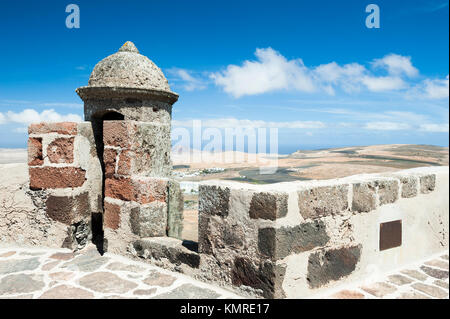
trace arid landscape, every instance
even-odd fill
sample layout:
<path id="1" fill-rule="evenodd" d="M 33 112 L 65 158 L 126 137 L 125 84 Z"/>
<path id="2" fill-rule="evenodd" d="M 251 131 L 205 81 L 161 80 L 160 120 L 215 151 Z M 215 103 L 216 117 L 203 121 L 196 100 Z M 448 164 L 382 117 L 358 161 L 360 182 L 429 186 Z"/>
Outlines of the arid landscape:
<path id="1" fill-rule="evenodd" d="M 260 174 L 259 164 L 264 162 L 264 156 L 255 160 L 247 160 L 249 155 L 236 153 L 228 154 L 216 154 L 216 161 L 190 163 L 189 158 L 194 159 L 193 154 L 174 154 L 174 173 L 181 181 L 185 191 L 184 197 L 185 205 L 183 238 L 197 241 L 197 182 L 213 179 L 228 180 L 259 184 L 285 182 L 299 180 L 328 179 L 338 178 L 365 173 L 373 173 L 392 172 L 404 169 L 426 166 L 447 166 L 449 161 L 449 148 L 427 145 L 411 145 L 395 144 L 393 145 L 381 145 L 298 151 L 289 155 L 278 155 L 278 168 L 274 174 Z M 236 160 L 232 163 L 223 163 L 227 155 Z"/>
<path id="2" fill-rule="evenodd" d="M 448 147 L 444 147 L 425 145 L 414 145 L 395 144 L 391 145 L 380 145 L 353 147 L 312 150 L 300 150 L 289 155 L 278 155 L 278 170 L 273 174 L 259 174 L 259 163 L 264 160 L 264 156 L 260 156 L 259 161 L 247 161 L 248 154 L 232 153 L 234 159 L 241 157 L 241 161 L 236 160 L 232 163 L 225 163 L 221 160 L 226 156 L 221 154 L 216 157 L 219 161 L 203 161 L 199 163 L 189 163 L 186 154 L 175 154 L 173 158 L 175 174 L 180 177 L 182 181 L 199 181 L 213 179 L 233 180 L 261 184 L 283 182 L 297 180 L 327 179 L 338 178 L 357 174 L 387 172 L 424 166 L 448 166 L 449 158 Z"/>

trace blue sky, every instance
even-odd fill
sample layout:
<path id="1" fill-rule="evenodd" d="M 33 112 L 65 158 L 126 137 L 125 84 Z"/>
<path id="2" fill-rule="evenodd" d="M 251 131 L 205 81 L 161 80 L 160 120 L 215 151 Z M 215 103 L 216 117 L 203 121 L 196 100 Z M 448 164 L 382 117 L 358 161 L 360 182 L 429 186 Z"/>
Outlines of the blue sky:
<path id="1" fill-rule="evenodd" d="M 58 1 L 2 1 L 0 5 L 1 70 L 0 79 L 0 147 L 26 147 L 26 127 L 31 121 L 48 120 L 81 120 L 83 113 L 82 102 L 73 90 L 86 84 L 91 71 L 98 61 L 115 52 L 127 40 L 133 41 L 141 52 L 155 62 L 165 73 L 173 90 L 181 95 L 174 107 L 173 126 L 189 126 L 192 119 L 202 119 L 205 126 L 220 127 L 245 125 L 255 127 L 279 127 L 279 152 L 284 153 L 307 148 L 396 143 L 430 144 L 448 146 L 449 7 L 447 0 L 385 1 L 232 1 Z M 80 29 L 69 29 L 65 27 L 66 6 L 71 3 L 78 4 L 81 14 Z M 380 29 L 367 29 L 365 7 L 372 2 L 380 7 Z"/>

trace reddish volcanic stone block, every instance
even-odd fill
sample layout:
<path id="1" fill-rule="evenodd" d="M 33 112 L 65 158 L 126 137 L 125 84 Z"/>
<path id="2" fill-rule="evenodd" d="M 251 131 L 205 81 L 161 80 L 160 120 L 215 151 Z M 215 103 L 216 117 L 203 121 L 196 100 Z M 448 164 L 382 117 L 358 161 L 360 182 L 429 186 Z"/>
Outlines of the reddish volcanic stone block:
<path id="1" fill-rule="evenodd" d="M 103 124 L 103 140 L 105 145 L 126 148 L 130 147 L 131 141 L 131 136 L 133 136 L 135 132 L 135 128 L 133 124 L 128 122 L 120 121 L 105 121 Z"/>
<path id="2" fill-rule="evenodd" d="M 42 138 L 29 138 L 28 141 L 28 165 L 33 166 L 39 166 L 43 164 L 42 143 Z"/>
<path id="3" fill-rule="evenodd" d="M 119 154 L 119 159 L 118 164 L 117 173 L 121 175 L 130 175 L 131 173 L 131 162 L 132 156 L 131 151 L 122 151 L 120 155 Z"/>
<path id="4" fill-rule="evenodd" d="M 31 134 L 39 134 L 56 133 L 66 135 L 76 135 L 77 133 L 77 123 L 73 122 L 60 122 L 58 123 L 43 123 L 31 124 L 28 129 L 28 133 Z"/>
<path id="5" fill-rule="evenodd" d="M 114 173 L 115 175 L 116 163 L 117 151 L 113 149 L 104 149 L 103 159 L 105 167 L 105 174 L 107 177 L 112 176 Z"/>
<path id="6" fill-rule="evenodd" d="M 136 193 L 134 192 L 134 188 L 131 179 L 127 177 L 123 177 L 113 176 L 115 177 L 110 177 L 105 180 L 105 196 L 113 198 L 127 201 L 131 201 L 135 199 Z"/>
<path id="7" fill-rule="evenodd" d="M 167 189 L 168 185 L 166 180 L 158 179 L 150 179 L 148 180 L 137 180 L 134 182 L 136 195 L 137 195 L 137 201 L 142 204 L 146 204 L 155 201 L 166 202 L 166 197 Z"/>
<path id="8" fill-rule="evenodd" d="M 105 196 L 126 201 L 134 201 L 144 205 L 155 201 L 166 202 L 167 194 L 167 185 L 168 181 L 154 178 L 140 179 L 135 179 L 128 177 L 115 175 L 111 177 L 108 177 L 105 182 Z"/>
<path id="9" fill-rule="evenodd" d="M 57 138 L 48 145 L 47 150 L 47 156 L 51 163 L 73 163 L 74 157 L 74 137 L 69 138 Z"/>
<path id="10" fill-rule="evenodd" d="M 120 225 L 120 206 L 118 205 L 107 202 L 105 202 L 104 205 L 104 223 L 105 227 L 113 229 L 118 229 Z"/>
<path id="11" fill-rule="evenodd" d="M 86 171 L 80 168 L 70 167 L 29 167 L 30 184 L 30 188 L 34 190 L 38 189 L 57 188 L 73 188 L 82 186 L 84 184 L 85 180 Z"/>

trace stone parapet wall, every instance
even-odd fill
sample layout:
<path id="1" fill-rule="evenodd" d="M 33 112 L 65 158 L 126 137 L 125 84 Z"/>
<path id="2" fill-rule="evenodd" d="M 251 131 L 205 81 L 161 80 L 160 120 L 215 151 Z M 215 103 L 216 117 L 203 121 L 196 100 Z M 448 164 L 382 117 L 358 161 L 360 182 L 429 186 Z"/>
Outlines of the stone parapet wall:
<path id="1" fill-rule="evenodd" d="M 349 281 L 358 280 L 391 270 L 448 248 L 448 167 L 432 167 L 407 170 L 389 174 L 358 175 L 335 180 L 294 182 L 265 185 L 252 185 L 233 182 L 214 181 L 202 183 L 199 190 L 199 249 L 203 279 L 220 281 L 238 287 L 251 290 L 268 298 L 292 298 L 309 296 L 329 287 Z M 399 226 L 385 235 L 380 229 L 392 227 L 391 222 Z M 387 249 L 382 247 L 381 240 L 392 246 Z"/>
<path id="2" fill-rule="evenodd" d="M 97 156 L 91 123 L 87 122 L 78 123 L 70 122 L 62 122 L 60 123 L 45 123 L 33 124 L 29 126 L 28 152 L 29 192 L 34 201 L 41 203 L 35 207 L 42 210 L 48 220 L 45 227 L 41 225 L 43 233 L 48 228 L 52 228 L 54 224 L 66 229 L 65 235 L 54 236 L 51 242 L 51 247 L 65 247 L 73 249 L 81 249 L 91 237 L 91 213 L 102 213 L 102 178 L 101 165 Z"/>

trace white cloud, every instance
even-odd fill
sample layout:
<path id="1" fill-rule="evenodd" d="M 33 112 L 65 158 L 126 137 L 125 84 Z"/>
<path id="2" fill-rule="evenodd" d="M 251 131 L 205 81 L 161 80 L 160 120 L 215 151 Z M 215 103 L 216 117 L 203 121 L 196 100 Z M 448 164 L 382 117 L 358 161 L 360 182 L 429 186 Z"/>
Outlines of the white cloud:
<path id="1" fill-rule="evenodd" d="M 292 89 L 304 92 L 312 92 L 316 89 L 309 71 L 304 65 L 302 59 L 288 60 L 276 51 L 270 48 L 264 49 L 257 49 L 255 53 L 258 61 L 252 61 L 246 60 L 241 66 L 229 65 L 225 71 L 214 73 L 211 76 L 216 85 L 223 87 L 224 91 L 236 97 L 240 97 L 246 95 L 252 95 L 275 91 Z"/>
<path id="2" fill-rule="evenodd" d="M 184 90 L 188 91 L 201 90 L 206 88 L 206 84 L 204 80 L 199 77 L 193 76 L 192 72 L 184 69 L 176 68 L 167 69 L 167 73 L 172 76 L 171 81 L 175 82 L 175 85 L 180 85 Z"/>
<path id="3" fill-rule="evenodd" d="M 387 70 L 389 74 L 395 76 L 399 76 L 403 74 L 409 77 L 413 77 L 418 75 L 418 70 L 412 65 L 411 61 L 411 57 L 408 57 L 395 54 L 390 54 L 385 56 L 381 59 L 376 59 L 372 62 L 373 66 L 383 68 Z"/>
<path id="4" fill-rule="evenodd" d="M 370 91 L 377 92 L 397 90 L 407 87 L 405 83 L 401 78 L 397 77 L 392 77 L 390 76 L 382 77 L 366 76 L 362 78 L 362 82 Z"/>
<path id="5" fill-rule="evenodd" d="M 435 80 L 426 79 L 424 82 L 424 91 L 427 97 L 433 99 L 438 99 L 449 98 L 449 75 L 444 79 L 433 79 Z"/>
<path id="6" fill-rule="evenodd" d="M 449 98 L 449 74 L 444 78 L 426 79 L 421 82 L 417 84 L 407 91 L 406 97 L 412 100 L 420 99 L 437 100 L 443 100 Z"/>
<path id="7" fill-rule="evenodd" d="M 58 113 L 52 109 L 45 110 L 39 113 L 39 112 L 33 109 L 26 109 L 17 113 L 12 111 L 8 111 L 4 114 L 0 113 L 0 123 L 15 123 L 28 125 L 32 123 L 45 122 L 62 122 L 66 121 L 73 122 L 81 122 L 82 120 L 81 116 L 74 114 L 62 114 Z"/>
<path id="8" fill-rule="evenodd" d="M 421 131 L 430 132 L 437 132 L 448 133 L 449 131 L 449 124 L 447 123 L 445 124 L 424 124 L 420 125 L 420 129 Z"/>
<path id="9" fill-rule="evenodd" d="M 365 124 L 365 129 L 372 130 L 392 131 L 401 130 L 407 130 L 411 128 L 409 124 L 404 123 L 390 122 L 370 122 Z"/>
<path id="10" fill-rule="evenodd" d="M 301 59 L 295 59 L 289 60 L 272 48 L 256 49 L 255 55 L 257 59 L 253 61 L 247 60 L 240 65 L 229 65 L 224 71 L 213 73 L 210 76 L 218 87 L 222 87 L 224 91 L 237 98 L 246 95 L 253 95 L 282 90 L 293 90 L 310 93 L 315 92 L 324 92 L 329 95 L 335 95 L 336 89 L 340 89 L 347 93 L 354 93 L 365 89 L 371 92 L 382 92 L 404 90 L 410 89 L 414 84 L 406 80 L 419 74 L 418 69 L 412 65 L 411 57 L 394 54 L 389 54 L 380 59 L 375 59 L 370 63 L 374 68 L 370 70 L 358 63 L 351 63 L 340 65 L 335 62 L 320 65 L 316 67 L 306 67 Z M 426 89 L 429 98 L 443 96 L 446 82 L 430 81 L 425 82 Z M 378 69 L 385 70 L 388 74 L 379 74 Z"/>
<path id="11" fill-rule="evenodd" d="M 315 77 L 317 81 L 325 84 L 324 89 L 328 94 L 334 95 L 334 90 L 332 86 L 326 84 L 332 84 L 340 86 L 345 91 L 349 93 L 355 92 L 359 91 L 360 87 L 361 78 L 366 71 L 365 67 L 357 63 L 346 64 L 340 67 L 336 62 L 331 62 L 331 63 L 320 65 L 313 70 Z"/>
<path id="12" fill-rule="evenodd" d="M 259 120 L 238 119 L 232 118 L 221 118 L 217 119 L 211 119 L 201 120 L 201 127 L 220 128 L 235 128 L 239 127 L 246 128 L 279 128 L 302 129 L 317 129 L 326 127 L 325 123 L 318 121 L 299 121 L 279 122 L 275 122 Z M 193 127 L 193 120 L 187 120 L 181 121 L 177 120 L 173 120 L 171 124 L 175 127 Z"/>
<path id="13" fill-rule="evenodd" d="M 27 106 L 31 107 L 32 106 L 37 107 L 35 106 L 42 107 L 49 107 L 51 108 L 56 107 L 79 108 L 83 108 L 83 104 L 82 103 L 78 103 L 56 102 L 46 102 L 36 101 L 16 100 L 0 100 L 0 104 L 1 106 L 12 107 L 23 106 Z"/>

